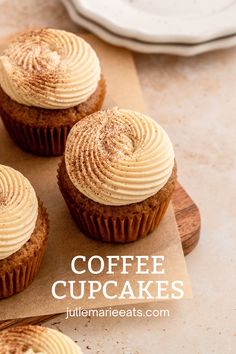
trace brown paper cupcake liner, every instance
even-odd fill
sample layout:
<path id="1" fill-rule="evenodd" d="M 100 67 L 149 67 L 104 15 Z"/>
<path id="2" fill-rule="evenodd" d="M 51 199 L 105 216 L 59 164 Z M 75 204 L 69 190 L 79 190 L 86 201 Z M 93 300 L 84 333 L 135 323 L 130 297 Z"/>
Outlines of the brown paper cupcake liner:
<path id="1" fill-rule="evenodd" d="M 39 202 L 40 217 L 44 218 L 40 223 L 38 232 L 43 232 L 43 238 L 40 247 L 37 246 L 35 250 L 28 256 L 30 257 L 24 256 L 18 263 L 15 259 L 8 268 L 7 265 L 2 273 L 0 273 L 0 299 L 9 297 L 22 291 L 28 287 L 32 282 L 36 276 L 40 268 L 45 251 L 45 249 L 48 231 L 48 217 L 46 211 L 41 202 Z M 27 253 L 26 248 L 23 252 Z M 14 255 L 17 256 L 17 251 Z M 37 237 L 37 234 L 34 235 Z M 1 267 L 1 261 L 0 264 Z"/>
<path id="2" fill-rule="evenodd" d="M 1 288 L 0 295 L 0 299 L 8 297 L 18 293 L 22 291 L 28 287 L 32 282 L 39 270 L 44 253 L 46 247 L 43 247 L 34 258 L 24 264 L 20 264 L 14 271 L 10 273 L 6 272 L 5 274 L 0 277 Z"/>
<path id="3" fill-rule="evenodd" d="M 42 156 L 58 156 L 62 155 L 65 149 L 66 140 L 70 130 L 79 120 L 101 109 L 105 97 L 106 89 L 106 85 L 104 77 L 102 75 L 96 90 L 87 100 L 76 106 L 66 109 L 52 111 L 50 110 L 34 107 L 27 107 L 14 101 L 0 88 L 0 114 L 7 131 L 11 137 L 21 149 L 34 154 Z"/>
<path id="4" fill-rule="evenodd" d="M 66 140 L 70 130 L 74 124 L 55 127 L 35 127 L 16 121 L 5 112 L 1 110 L 1 116 L 6 129 L 11 137 L 16 143 L 19 147 L 26 151 L 37 155 L 44 156 L 58 156 L 62 155 L 65 149 Z"/>
<path id="5" fill-rule="evenodd" d="M 91 209 L 89 212 L 79 205 L 76 204 L 66 190 L 61 182 L 59 175 L 58 176 L 58 184 L 65 201 L 72 216 L 81 231 L 88 237 L 106 242 L 117 243 L 126 243 L 135 241 L 145 237 L 148 235 L 157 227 L 165 213 L 171 199 L 171 195 L 165 200 L 158 204 L 155 208 L 139 214 L 137 213 L 124 217 L 115 216 L 106 217 L 91 212 Z"/>

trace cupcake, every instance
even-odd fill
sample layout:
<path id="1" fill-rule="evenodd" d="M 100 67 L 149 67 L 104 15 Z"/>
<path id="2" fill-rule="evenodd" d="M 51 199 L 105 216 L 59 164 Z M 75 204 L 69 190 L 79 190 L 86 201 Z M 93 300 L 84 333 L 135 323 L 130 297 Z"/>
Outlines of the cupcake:
<path id="1" fill-rule="evenodd" d="M 28 180 L 19 172 L 10 167 L 0 165 L 0 299 L 5 298 L 20 292 L 26 288 L 32 282 L 39 270 L 45 250 L 45 246 L 48 235 L 48 219 L 46 211 L 41 202 L 37 198 L 34 189 Z"/>
<path id="2" fill-rule="evenodd" d="M 58 169 L 58 184 L 67 205 L 74 219 L 83 233 L 92 238 L 109 242 L 124 243 L 134 241 L 144 237 L 151 233 L 159 224 L 167 208 L 175 186 L 176 178 L 176 168 L 173 147 L 167 134 L 160 125 L 146 115 L 129 110 L 115 108 L 109 110 L 97 112 L 83 119 L 74 126 L 69 134 L 64 155 Z"/>
<path id="3" fill-rule="evenodd" d="M 95 52 L 87 42 L 79 36 L 65 31 L 53 29 L 42 29 L 40 30 L 32 30 L 24 32 L 11 42 L 0 58 L 0 114 L 4 124 L 11 137 L 22 149 L 35 154 L 47 156 L 54 156 L 63 154 L 68 133 L 72 126 L 84 117 L 95 112 L 101 108 L 105 94 L 105 82 L 102 76 L 99 60 Z"/>
<path id="4" fill-rule="evenodd" d="M 82 352 L 78 345 L 73 342 L 69 337 L 56 330 L 44 327 L 28 325 L 26 326 L 20 326 L 11 328 L 0 332 L 0 354 L 7 354 L 5 353 L 14 354 L 78 354 L 82 354 Z"/>

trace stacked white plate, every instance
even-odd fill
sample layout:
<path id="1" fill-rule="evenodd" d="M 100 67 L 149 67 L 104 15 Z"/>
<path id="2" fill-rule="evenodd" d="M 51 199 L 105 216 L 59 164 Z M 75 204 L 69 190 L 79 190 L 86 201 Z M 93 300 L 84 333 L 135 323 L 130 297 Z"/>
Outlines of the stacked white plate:
<path id="1" fill-rule="evenodd" d="M 61 0 L 64 4 L 72 20 L 104 40 L 112 44 L 125 47 L 139 52 L 150 53 L 161 53 L 182 55 L 189 56 L 202 53 L 207 51 L 231 47 L 236 44 L 236 0 Z"/>

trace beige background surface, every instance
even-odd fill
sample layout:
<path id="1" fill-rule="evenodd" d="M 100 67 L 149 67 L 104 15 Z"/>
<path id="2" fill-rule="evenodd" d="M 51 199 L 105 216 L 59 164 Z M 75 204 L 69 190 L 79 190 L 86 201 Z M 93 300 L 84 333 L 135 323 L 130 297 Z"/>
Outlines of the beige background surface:
<path id="1" fill-rule="evenodd" d="M 194 295 L 194 299 L 172 304 L 163 304 L 163 308 L 168 307 L 171 312 L 170 318 L 116 319 L 84 318 L 64 320 L 64 315 L 46 324 L 54 328 L 58 328 L 80 342 L 85 353 L 144 354 L 155 354 L 159 352 L 166 354 L 178 353 L 185 354 L 233 354 L 236 350 L 236 328 L 235 324 L 236 312 L 235 264 L 236 244 L 235 238 L 236 222 L 236 189 L 235 185 L 236 173 L 236 144 L 235 140 L 236 124 L 236 48 L 207 54 L 191 58 L 182 58 L 159 55 L 146 55 L 134 54 L 149 111 L 168 131 L 174 143 L 179 167 L 179 179 L 197 203 L 201 210 L 202 220 L 201 242 L 195 251 L 187 257 L 187 264 L 191 279 Z M 0 35 L 4 36 L 26 27 L 37 26 L 52 26 L 74 31 L 78 29 L 70 22 L 62 7 L 57 0 L 44 1 L 42 0 L 4 1 L 0 2 Z"/>

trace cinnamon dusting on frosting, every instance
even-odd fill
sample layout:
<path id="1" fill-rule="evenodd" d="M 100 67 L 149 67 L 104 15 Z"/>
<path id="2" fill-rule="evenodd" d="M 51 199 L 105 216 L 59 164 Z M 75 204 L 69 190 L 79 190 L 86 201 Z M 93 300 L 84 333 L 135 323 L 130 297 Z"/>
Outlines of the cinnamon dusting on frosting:
<path id="1" fill-rule="evenodd" d="M 126 205 L 142 201 L 155 194 L 164 186 L 171 174 L 174 164 L 174 154 L 172 145 L 165 131 L 154 121 L 150 118 L 140 113 L 129 110 L 115 108 L 105 111 L 100 111 L 80 121 L 72 128 L 67 141 L 65 155 L 65 161 L 68 174 L 73 184 L 78 190 L 89 198 L 96 202 L 107 205 Z"/>
<path id="2" fill-rule="evenodd" d="M 30 106 L 40 107 L 50 109 L 63 109 L 75 106 L 87 100 L 95 91 L 100 77 L 101 71 L 99 61 L 94 51 L 87 42 L 74 34 L 60 30 L 50 29 L 42 29 L 28 31 L 22 34 L 9 45 L 0 58 L 0 83 L 6 94 L 19 103 Z"/>
<path id="3" fill-rule="evenodd" d="M 0 260 L 6 258 L 17 251 L 28 241 L 32 234 L 36 224 L 38 213 L 38 201 L 34 190 L 29 181 L 19 172 L 8 166 L 0 165 L 0 241 Z"/>
<path id="4" fill-rule="evenodd" d="M 37 326 L 32 326 L 23 326 L 11 328 L 0 333 L 0 354 L 12 353 L 23 354 L 82 354 L 82 351 L 80 349 L 70 338 L 55 330 L 43 327 Z"/>

